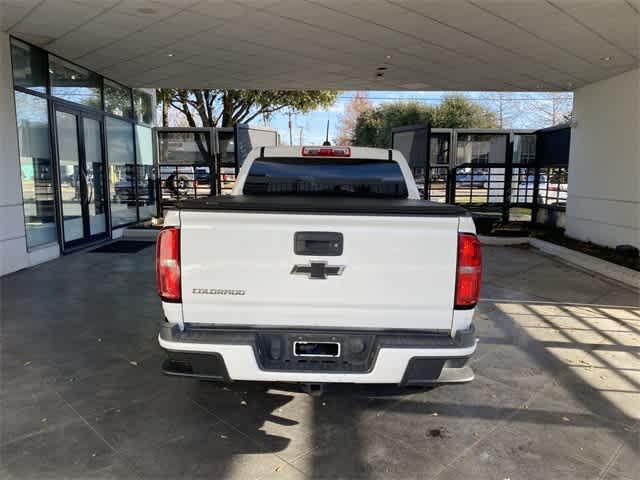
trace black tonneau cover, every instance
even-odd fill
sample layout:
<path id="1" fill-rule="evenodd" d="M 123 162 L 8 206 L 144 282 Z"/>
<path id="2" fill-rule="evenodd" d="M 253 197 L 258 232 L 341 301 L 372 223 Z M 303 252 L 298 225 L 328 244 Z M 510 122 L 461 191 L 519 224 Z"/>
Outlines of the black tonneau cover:
<path id="1" fill-rule="evenodd" d="M 415 216 L 443 216 L 456 217 L 466 215 L 466 210 L 459 206 L 420 200 L 381 198 L 356 198 L 290 195 L 291 196 L 259 195 L 245 195 L 241 196 L 222 196 L 178 201 L 177 208 L 187 210 L 200 210 L 246 212 L 351 215 Z"/>

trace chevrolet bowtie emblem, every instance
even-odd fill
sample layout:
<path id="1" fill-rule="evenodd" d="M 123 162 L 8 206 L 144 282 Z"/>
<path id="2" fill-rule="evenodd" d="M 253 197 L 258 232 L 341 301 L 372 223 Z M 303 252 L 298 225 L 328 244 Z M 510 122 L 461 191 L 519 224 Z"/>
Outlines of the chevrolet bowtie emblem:
<path id="1" fill-rule="evenodd" d="M 294 265 L 290 273 L 293 274 L 307 275 L 311 279 L 326 279 L 330 276 L 336 276 L 341 275 L 345 268 L 345 266 L 337 265 L 329 265 L 325 262 L 317 262 L 313 261 L 306 265 Z"/>

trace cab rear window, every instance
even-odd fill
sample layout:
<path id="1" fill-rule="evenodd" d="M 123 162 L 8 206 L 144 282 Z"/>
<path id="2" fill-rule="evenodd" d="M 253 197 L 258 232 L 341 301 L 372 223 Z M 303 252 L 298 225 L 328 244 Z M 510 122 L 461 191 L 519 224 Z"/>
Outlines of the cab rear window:
<path id="1" fill-rule="evenodd" d="M 300 157 L 301 158 L 259 158 L 254 160 L 244 185 L 243 193 L 249 195 L 264 195 L 268 194 L 283 195 L 309 195 L 347 197 L 364 197 L 407 198 L 408 194 L 406 184 L 400 168 L 396 162 L 364 159 L 342 158 L 337 159 Z"/>

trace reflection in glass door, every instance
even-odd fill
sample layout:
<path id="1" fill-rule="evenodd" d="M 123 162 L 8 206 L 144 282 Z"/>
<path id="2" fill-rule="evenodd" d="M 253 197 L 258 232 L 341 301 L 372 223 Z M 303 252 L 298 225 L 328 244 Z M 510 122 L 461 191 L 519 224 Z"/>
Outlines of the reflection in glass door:
<path id="1" fill-rule="evenodd" d="M 102 145 L 101 125 L 99 121 L 92 118 L 83 117 L 84 148 L 86 167 L 87 200 L 88 206 L 89 234 L 93 236 L 106 233 L 106 227 L 105 194 L 104 186 L 105 180 L 104 173 L 105 171 L 103 158 Z"/>
<path id="2" fill-rule="evenodd" d="M 63 227 L 63 234 L 65 243 L 84 238 L 83 218 L 81 196 L 81 179 L 77 117 L 72 114 L 61 111 L 56 111 L 56 119 L 58 146 L 60 193 L 62 205 Z"/>
<path id="3" fill-rule="evenodd" d="M 55 110 L 58 153 L 58 161 L 63 238 L 65 247 L 72 247 L 106 236 L 105 171 L 102 142 L 102 125 L 100 120 L 71 111 Z"/>

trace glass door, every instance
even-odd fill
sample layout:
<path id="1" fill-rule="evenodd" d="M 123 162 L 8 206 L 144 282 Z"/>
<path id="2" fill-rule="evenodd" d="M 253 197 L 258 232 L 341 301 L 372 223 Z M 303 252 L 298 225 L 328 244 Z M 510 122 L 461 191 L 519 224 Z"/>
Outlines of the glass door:
<path id="1" fill-rule="evenodd" d="M 103 126 L 100 118 L 87 115 L 60 107 L 56 107 L 55 116 L 58 158 L 58 166 L 63 240 L 65 249 L 71 248 L 106 237 L 107 233 L 105 192 L 105 171 L 102 135 Z"/>

